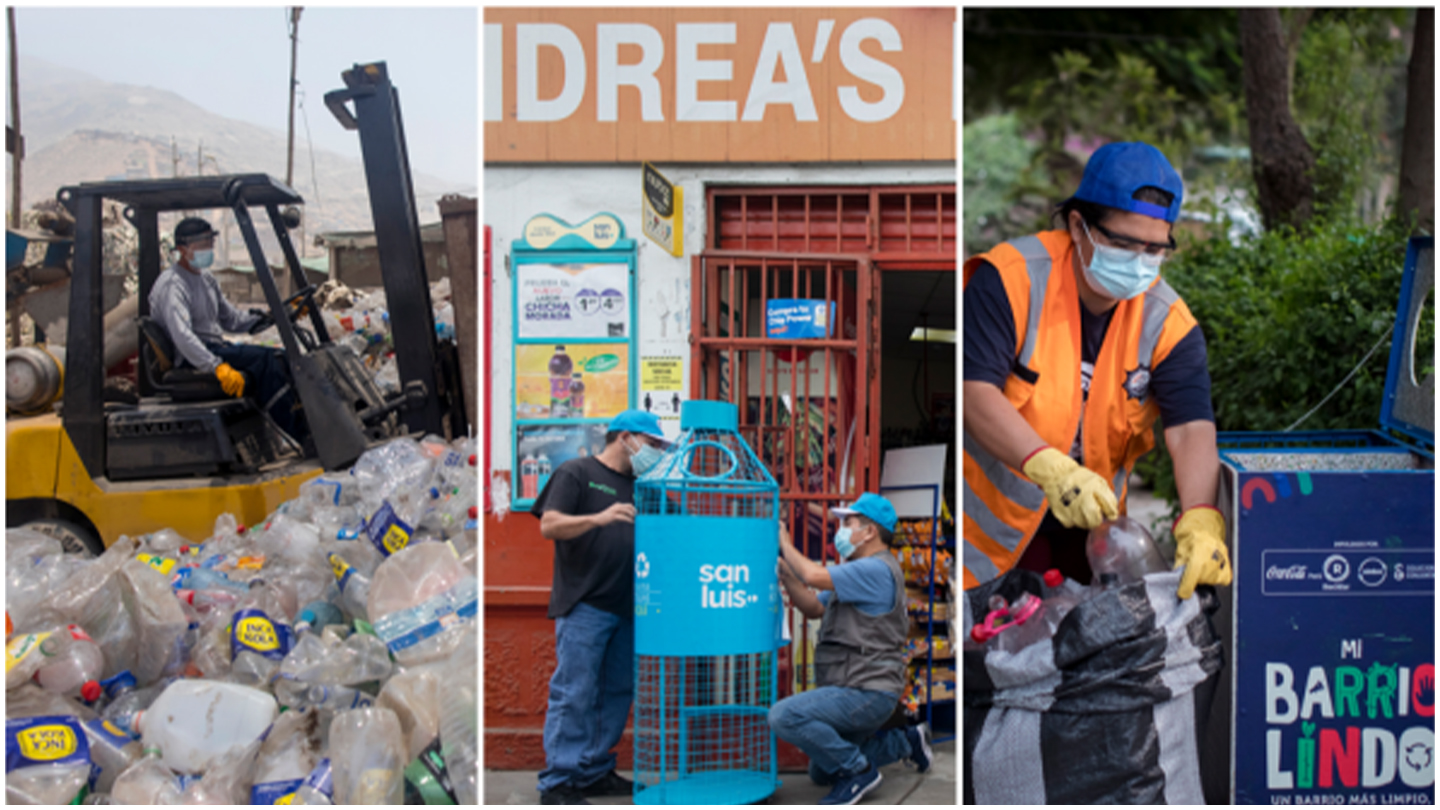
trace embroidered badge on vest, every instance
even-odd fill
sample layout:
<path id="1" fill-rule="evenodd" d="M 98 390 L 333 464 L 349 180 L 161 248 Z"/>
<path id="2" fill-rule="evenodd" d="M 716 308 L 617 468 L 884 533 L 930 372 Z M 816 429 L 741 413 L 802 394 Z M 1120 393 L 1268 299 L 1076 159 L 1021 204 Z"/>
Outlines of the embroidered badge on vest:
<path id="1" fill-rule="evenodd" d="M 1131 399 L 1143 400 L 1148 397 L 1150 378 L 1150 371 L 1148 367 L 1142 366 L 1127 373 L 1123 387 Z"/>

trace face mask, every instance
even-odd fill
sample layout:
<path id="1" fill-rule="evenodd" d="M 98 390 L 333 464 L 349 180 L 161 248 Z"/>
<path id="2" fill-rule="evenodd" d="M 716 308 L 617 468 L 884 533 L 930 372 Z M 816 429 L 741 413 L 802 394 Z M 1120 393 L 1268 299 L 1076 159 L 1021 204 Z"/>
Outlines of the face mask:
<path id="1" fill-rule="evenodd" d="M 1094 288 L 1114 298 L 1123 300 L 1135 297 L 1146 291 L 1158 276 L 1163 257 L 1096 244 L 1082 220 L 1082 225 L 1091 241 L 1093 252 L 1089 265 L 1084 270 L 1086 280 Z"/>
<path id="2" fill-rule="evenodd" d="M 847 560 L 852 556 L 856 548 L 852 541 L 852 528 L 845 526 L 841 526 L 837 531 L 834 537 L 834 543 L 839 554 L 843 560 Z"/>
<path id="3" fill-rule="evenodd" d="M 213 250 L 196 250 L 189 263 L 194 267 L 198 269 L 206 269 L 212 265 L 214 254 Z"/>
<path id="4" fill-rule="evenodd" d="M 646 443 L 642 443 L 638 451 L 631 454 L 631 461 L 632 471 L 637 477 L 645 474 L 657 464 L 663 455 L 658 449 Z"/>

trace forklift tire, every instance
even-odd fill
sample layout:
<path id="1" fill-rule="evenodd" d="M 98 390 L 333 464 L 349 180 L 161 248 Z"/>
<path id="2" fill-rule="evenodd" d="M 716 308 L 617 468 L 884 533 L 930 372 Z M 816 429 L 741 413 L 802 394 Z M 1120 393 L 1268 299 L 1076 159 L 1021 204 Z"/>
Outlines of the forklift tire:
<path id="1" fill-rule="evenodd" d="M 44 518 L 25 523 L 20 527 L 45 534 L 58 540 L 66 553 L 79 555 L 86 558 L 93 558 L 104 552 L 104 548 L 99 538 L 82 526 L 61 518 Z"/>

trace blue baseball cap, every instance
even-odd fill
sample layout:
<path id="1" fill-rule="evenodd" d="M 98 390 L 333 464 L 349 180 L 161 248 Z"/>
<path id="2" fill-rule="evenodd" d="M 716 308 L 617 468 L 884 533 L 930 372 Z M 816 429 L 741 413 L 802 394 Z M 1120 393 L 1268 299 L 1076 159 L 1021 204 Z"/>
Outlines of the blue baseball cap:
<path id="1" fill-rule="evenodd" d="M 1087 164 L 1079 187 L 1073 198 L 1174 223 L 1179 216 L 1183 195 L 1183 182 L 1167 158 L 1154 146 L 1141 142 L 1117 142 L 1104 145 L 1092 154 Z M 1174 196 L 1169 207 L 1134 199 L 1133 195 L 1141 188 L 1147 186 L 1158 188 Z"/>
<path id="2" fill-rule="evenodd" d="M 891 503 L 885 498 L 873 493 L 866 492 L 848 507 L 837 507 L 830 510 L 832 514 L 842 518 L 849 515 L 859 515 L 869 518 L 886 530 L 893 532 L 897 521 L 896 513 Z"/>
<path id="3" fill-rule="evenodd" d="M 607 430 L 613 432 L 622 431 L 646 435 L 656 439 L 666 445 L 670 443 L 665 437 L 661 429 L 658 417 L 651 413 L 636 409 L 631 409 L 620 412 L 609 424 Z"/>

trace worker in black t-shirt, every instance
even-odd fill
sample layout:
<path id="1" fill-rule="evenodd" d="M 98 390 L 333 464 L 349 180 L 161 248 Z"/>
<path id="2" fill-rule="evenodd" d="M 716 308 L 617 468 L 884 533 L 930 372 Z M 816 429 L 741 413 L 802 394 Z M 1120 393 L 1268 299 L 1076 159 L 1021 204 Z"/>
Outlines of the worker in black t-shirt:
<path id="1" fill-rule="evenodd" d="M 635 478 L 655 464 L 667 444 L 655 415 L 627 409 L 610 422 L 601 454 L 569 460 L 557 468 L 530 512 L 540 518 L 540 534 L 555 542 L 553 582 L 548 614 L 556 623 L 556 670 L 551 679 L 543 739 L 547 765 L 537 780 L 542 804 L 589 804 L 585 796 L 632 795 L 633 784 L 616 773 L 614 749 L 621 739 L 633 698 L 633 599 L 634 518 L 633 491 Z"/>

